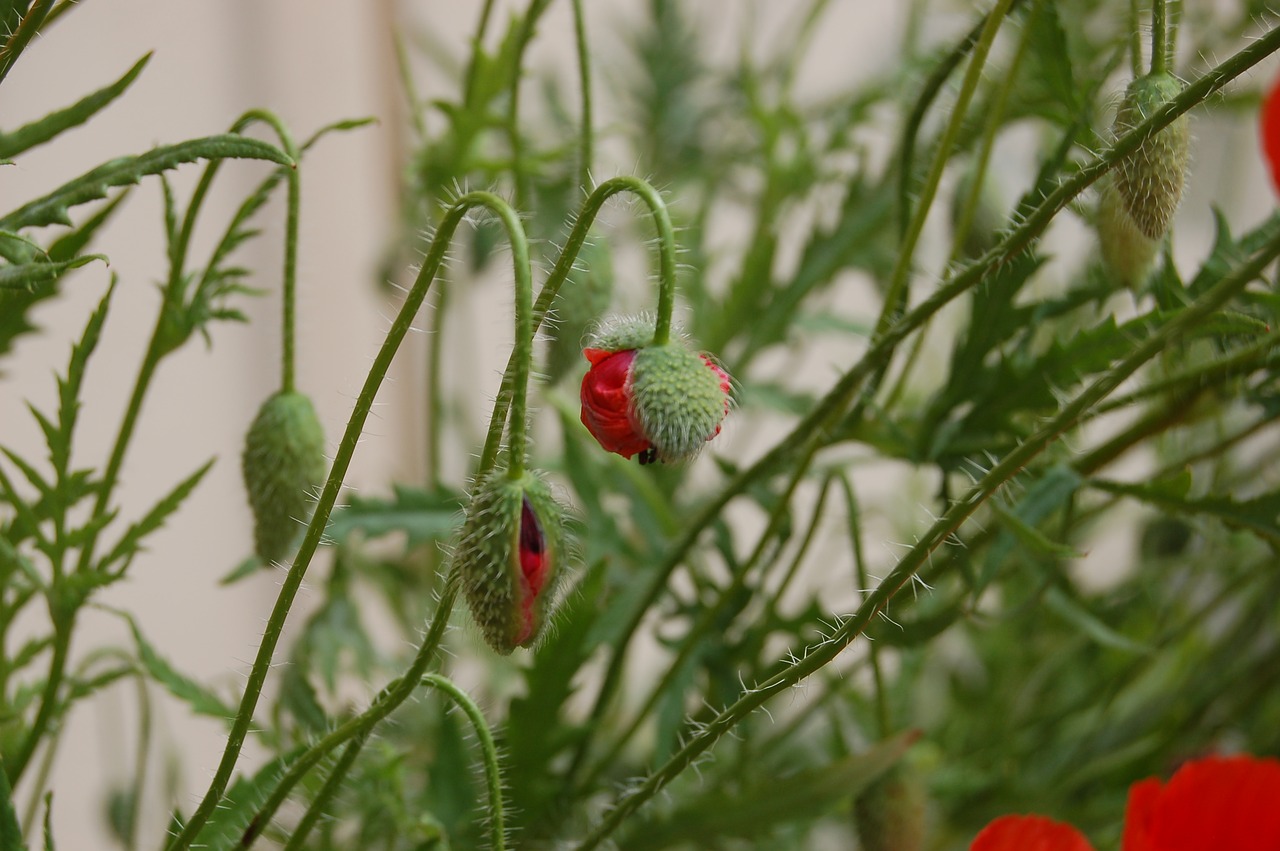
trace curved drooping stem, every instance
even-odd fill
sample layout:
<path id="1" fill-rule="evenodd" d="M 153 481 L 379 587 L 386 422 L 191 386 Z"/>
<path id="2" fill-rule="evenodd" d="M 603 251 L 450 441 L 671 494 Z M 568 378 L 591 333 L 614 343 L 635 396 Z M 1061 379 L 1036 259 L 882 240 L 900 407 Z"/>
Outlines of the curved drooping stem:
<path id="1" fill-rule="evenodd" d="M 300 172 L 296 167 L 284 170 L 287 189 L 284 254 L 282 280 L 282 342 L 281 365 L 281 392 L 293 392 L 295 385 L 296 268 L 299 221 L 300 191 Z M 275 114 L 266 110 L 256 109 L 246 113 L 233 128 L 233 132 L 238 132 L 253 121 L 260 121 L 270 126 L 278 136 L 282 148 L 295 162 L 300 160 L 300 152 L 290 132 Z"/>
<path id="2" fill-rule="evenodd" d="M 676 244 L 673 226 L 666 206 L 657 190 L 644 180 L 633 176 L 620 176 L 601 183 L 585 201 L 552 271 L 543 285 L 533 308 L 530 338 L 536 334 L 544 321 L 557 294 L 570 273 L 591 227 L 605 202 L 622 192 L 634 195 L 648 208 L 657 233 L 659 262 L 659 300 L 655 326 L 654 344 L 662 344 L 669 340 L 673 312 L 676 277 Z M 496 462 L 504 425 L 514 401 L 514 394 L 526 381 L 518 375 L 517 351 L 513 353 L 504 372 L 502 384 L 491 415 L 489 429 L 476 474 L 477 478 L 491 470 Z"/>
<path id="3" fill-rule="evenodd" d="M 472 192 L 461 197 L 445 214 L 420 271 L 371 366 L 341 440 L 315 510 L 298 551 L 282 583 L 277 600 L 270 615 L 219 765 L 201 802 L 179 834 L 168 845 L 169 851 L 181 851 L 189 847 L 222 799 L 239 756 L 290 608 L 318 546 L 351 462 L 357 444 L 379 388 L 430 287 L 443 264 L 448 245 L 467 213 L 475 207 L 487 208 L 503 220 L 512 244 L 517 278 L 529 278 L 527 239 L 517 216 L 507 203 L 490 192 Z M 522 426 L 518 433 L 522 440 L 524 431 Z"/>

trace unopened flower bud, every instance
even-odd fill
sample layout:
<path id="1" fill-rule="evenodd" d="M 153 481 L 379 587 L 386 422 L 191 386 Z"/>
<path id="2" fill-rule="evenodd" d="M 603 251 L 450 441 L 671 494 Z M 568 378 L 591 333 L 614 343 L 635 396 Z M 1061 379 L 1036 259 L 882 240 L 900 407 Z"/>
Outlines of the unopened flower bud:
<path id="1" fill-rule="evenodd" d="M 254 518 L 255 553 L 263 560 L 269 562 L 284 558 L 300 529 L 309 521 L 316 491 L 323 482 L 327 471 L 323 430 L 312 404 L 305 395 L 295 392 L 280 392 L 267 399 L 260 409 L 247 434 L 242 459 L 242 470 Z"/>
<path id="2" fill-rule="evenodd" d="M 1180 203 L 1189 161 L 1189 125 L 1185 113 L 1159 131 L 1121 161 L 1115 172 L 1115 186 L 1125 209 L 1140 232 L 1153 241 L 1163 238 Z M 1132 131 L 1182 91 L 1177 79 L 1166 73 L 1153 73 L 1134 80 L 1129 86 L 1117 112 L 1114 128 L 1117 137 Z"/>
<path id="3" fill-rule="evenodd" d="M 719 433 L 730 406 L 732 389 L 729 375 L 710 358 L 677 341 L 653 345 L 653 323 L 629 318 L 598 332 L 583 353 L 591 365 L 581 384 L 582 422 L 603 447 L 628 459 L 638 454 L 643 465 L 658 459 L 670 461 L 690 458 Z"/>
<path id="4" fill-rule="evenodd" d="M 486 642 L 498 653 L 506 655 L 517 647 L 528 647 L 538 639 L 548 618 L 554 589 L 565 554 L 564 512 L 544 481 L 529 472 L 514 480 L 502 472 L 494 472 L 477 484 L 466 513 L 466 518 L 452 556 L 453 570 L 458 574 L 470 611 Z"/>

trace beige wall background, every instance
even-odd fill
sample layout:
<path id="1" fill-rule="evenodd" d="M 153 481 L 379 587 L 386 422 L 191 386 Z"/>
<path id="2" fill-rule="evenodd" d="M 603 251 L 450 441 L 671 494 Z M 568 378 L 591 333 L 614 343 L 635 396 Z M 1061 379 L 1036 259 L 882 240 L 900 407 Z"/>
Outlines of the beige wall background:
<path id="1" fill-rule="evenodd" d="M 311 395 L 333 444 L 395 307 L 375 286 L 375 270 L 394 234 L 396 188 L 402 167 L 404 106 L 392 52 L 392 32 L 425 33 L 433 43 L 464 46 L 480 9 L 480 0 L 102 0 L 86 1 L 34 44 L 7 80 L 0 98 L 0 126 L 10 130 L 105 83 L 149 50 L 155 56 L 131 91 L 92 122 L 0 171 L 0 200 L 8 208 L 112 157 L 226 129 L 247 108 L 275 109 L 299 137 L 339 117 L 375 116 L 377 126 L 328 138 L 308 156 L 303 170 L 299 289 L 298 385 Z M 219 461 L 186 506 L 104 602 L 131 611 L 154 644 L 183 670 L 230 693 L 242 683 L 276 590 L 277 576 L 266 573 L 228 589 L 216 584 L 249 550 L 250 522 L 238 470 L 242 435 L 261 400 L 276 388 L 279 340 L 277 292 L 283 209 L 274 205 L 259 219 L 266 233 L 242 255 L 268 293 L 245 303 L 254 323 L 216 326 L 214 346 L 190 345 L 159 371 L 126 465 L 119 497 L 126 517 L 135 515 L 212 455 Z M 41 436 L 21 404 L 24 398 L 47 410 L 54 401 L 53 371 L 64 369 L 70 345 L 114 272 L 121 282 L 88 385 L 76 461 L 83 466 L 105 458 L 154 318 L 163 253 L 159 183 L 151 178 L 135 189 L 124 213 L 99 241 L 111 254 L 111 268 L 93 265 L 66 282 L 63 296 L 36 314 L 47 334 L 23 338 L 0 386 L 0 442 L 27 454 L 39 452 Z M 73 713 L 53 766 L 55 836 L 63 849 L 102 847 L 105 790 L 124 784 L 133 771 L 135 701 L 131 689 L 114 689 Z M 156 801 L 181 800 L 189 811 L 203 791 L 222 748 L 222 725 L 193 718 L 156 692 L 158 745 L 150 764 L 151 794 L 143 813 L 144 847 L 156 843 L 166 816 Z M 352 467 L 351 487 L 381 491 L 389 480 L 419 474 L 422 444 L 416 395 L 423 342 L 420 334 L 401 355 Z M 904 4 L 838 0 L 800 79 L 812 91 L 895 62 Z M 1253 158 L 1230 155 L 1253 144 L 1246 134 L 1201 123 L 1196 173 L 1183 213 L 1196 237 L 1179 241 L 1180 259 L 1195 263 L 1208 245 L 1208 198 L 1229 192 L 1246 195 L 1246 207 L 1261 214 L 1271 203 Z M 765 21 L 788 12 L 791 4 L 690 2 L 721 58 L 731 58 L 748 11 Z M 216 228 L 267 170 L 262 164 L 231 163 L 205 214 L 195 256 L 208 251 Z M 555 3 L 530 52 L 531 67 L 542 73 L 570 73 L 573 31 L 567 3 Z M 626 0 L 588 3 L 599 78 L 619 72 L 608 66 L 618 35 L 643 8 Z M 129 643 L 119 618 L 103 610 L 87 613 L 74 658 L 102 642 Z M 507 339 L 510 307 L 472 306 L 481 339 Z M 448 77 L 422 63 L 415 68 L 426 98 L 452 95 Z M 929 25 L 949 30 L 969 19 L 971 3 L 940 3 L 940 17 Z M 173 177 L 179 198 L 187 198 L 200 169 L 187 165 Z M 633 163 L 603 161 L 597 177 L 631 170 Z M 489 382 L 506 353 L 495 348 L 492 362 L 476 372 Z M 300 623 L 309 601 L 305 591 L 290 624 Z M 600 99 L 601 123 L 607 123 L 611 104 Z M 27 804 L 30 788 L 19 788 L 20 809 Z M 499 15 L 524 3 L 498 3 Z"/>

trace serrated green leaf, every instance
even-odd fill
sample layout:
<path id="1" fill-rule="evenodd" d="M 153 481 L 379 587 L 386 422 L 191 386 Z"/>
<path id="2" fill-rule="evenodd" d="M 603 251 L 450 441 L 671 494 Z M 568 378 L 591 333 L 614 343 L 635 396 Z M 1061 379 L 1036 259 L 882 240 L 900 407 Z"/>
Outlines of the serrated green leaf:
<path id="1" fill-rule="evenodd" d="M 1275 546 L 1280 546 L 1280 489 L 1250 499 L 1238 500 L 1229 496 L 1210 496 L 1192 499 L 1186 495 L 1190 486 L 1190 470 L 1185 470 L 1177 478 L 1163 480 L 1150 484 L 1125 484 L 1096 479 L 1089 481 L 1093 487 L 1115 494 L 1131 497 L 1165 510 L 1189 515 L 1213 517 L 1233 528 L 1252 532 Z"/>
<path id="2" fill-rule="evenodd" d="M 280 711 L 287 714 L 293 719 L 304 734 L 319 735 L 326 733 L 330 726 L 329 720 L 317 697 L 315 690 L 308 679 L 304 668 L 296 661 L 292 664 L 286 666 L 281 676 L 278 706 Z"/>
<path id="3" fill-rule="evenodd" d="M 1068 545 L 1053 541 L 1037 528 L 1027 523 L 1016 514 L 995 503 L 994 509 L 1005 528 L 1012 532 L 1022 549 L 1037 557 L 1057 559 L 1067 559 L 1079 557 L 1080 553 Z"/>
<path id="4" fill-rule="evenodd" d="M 181 482 L 152 508 L 142 519 L 130 525 L 114 548 L 97 565 L 96 570 L 106 573 L 116 561 L 123 561 L 122 565 L 117 572 L 123 573 L 134 555 L 139 551 L 143 539 L 161 527 L 171 514 L 177 510 L 194 489 L 213 464 L 215 459 L 210 459 L 193 474 Z"/>
<path id="5" fill-rule="evenodd" d="M 58 378 L 59 399 L 57 441 L 50 441 L 51 459 L 58 476 L 60 490 L 66 491 L 65 482 L 69 469 L 71 446 L 80 405 L 79 398 L 84 375 L 88 361 L 96 349 L 118 279 L 113 275 L 106 292 L 88 321 L 80 339 L 73 347 L 65 378 Z"/>
<path id="6" fill-rule="evenodd" d="M 1009 514 L 1019 520 L 1024 527 L 1034 527 L 1066 504 L 1080 486 L 1082 480 L 1069 466 L 1058 465 L 1045 472 L 1043 476 L 1031 485 Z M 978 593 L 985 588 L 1016 549 L 1019 542 L 1017 535 L 1007 528 L 1000 533 L 990 550 L 974 591 Z"/>
<path id="7" fill-rule="evenodd" d="M 52 499 L 55 495 L 53 486 L 45 480 L 35 468 L 24 459 L 6 447 L 0 447 L 0 451 L 15 465 L 32 486 L 36 488 L 42 499 Z M 15 497 L 17 492 L 11 492 Z"/>
<path id="8" fill-rule="evenodd" d="M 261 159 L 288 166 L 293 163 L 282 151 L 269 144 L 235 134 L 223 134 L 156 148 L 144 154 L 111 160 L 72 180 L 41 198 L 31 201 L 0 219 L 0 230 L 16 231 L 29 227 L 41 227 L 54 224 L 70 225 L 69 208 L 105 197 L 111 188 L 136 184 L 143 177 L 160 173 L 197 160 L 216 160 L 232 158 Z"/>
<path id="9" fill-rule="evenodd" d="M 1152 652 L 1152 648 L 1128 638 L 1105 624 L 1077 601 L 1072 599 L 1060 589 L 1055 587 L 1048 590 L 1044 596 L 1044 602 L 1047 609 L 1061 617 L 1094 641 L 1105 647 L 1130 653 L 1147 654 Z"/>
<path id="10" fill-rule="evenodd" d="M 859 794 L 896 763 L 919 737 L 919 732 L 912 730 L 875 744 L 863 752 L 814 768 L 806 768 L 783 777 L 752 778 L 747 787 L 723 791 L 718 784 L 708 784 L 706 793 L 683 800 L 671 816 L 655 823 L 636 823 L 620 844 L 634 851 L 651 851 L 683 843 L 693 847 L 710 847 L 728 837 L 737 837 L 749 840 L 767 835 L 780 825 L 810 820 L 826 813 Z"/>
<path id="11" fill-rule="evenodd" d="M 444 540 L 450 537 L 460 524 L 463 499 L 461 494 L 448 490 L 427 490 L 398 484 L 393 486 L 392 499 L 354 497 L 350 503 L 339 507 L 332 512 L 326 531 L 327 536 L 338 542 L 346 541 L 357 530 L 369 539 L 396 532 L 405 533 L 410 548 L 432 541 Z"/>
<path id="12" fill-rule="evenodd" d="M 148 53 L 137 62 L 116 82 L 89 95 L 67 108 L 54 112 L 11 133 L 0 133 L 0 158 L 9 158 L 50 140 L 65 131 L 85 122 L 123 93 L 140 73 L 152 55 Z"/>
<path id="13" fill-rule="evenodd" d="M 236 709 L 225 703 L 210 690 L 175 669 L 154 647 L 143 635 L 137 624 L 131 616 L 119 610 L 111 610 L 126 620 L 135 639 L 141 663 L 151 677 L 163 686 L 175 697 L 184 702 L 197 714 L 212 717 L 229 724 L 236 716 Z"/>
<path id="14" fill-rule="evenodd" d="M 77 257 L 70 260 L 57 262 L 37 261 L 17 265 L 7 264 L 0 267 L 0 289 L 31 293 L 41 286 L 54 283 L 66 272 L 97 260 L 108 262 L 105 255 L 96 254 Z"/>
<path id="15" fill-rule="evenodd" d="M 24 843 L 12 797 L 12 793 L 6 771 L 0 769 L 0 848 L 21 851 L 27 847 Z"/>
<path id="16" fill-rule="evenodd" d="M 30 262 L 37 258 L 48 259 L 48 255 L 40 245 L 23 235 L 5 231 L 0 231 L 0 257 L 12 264 L 22 264 Z"/>
<path id="17" fill-rule="evenodd" d="M 247 577 L 255 574 L 265 566 L 260 558 L 255 555 L 250 555 L 237 564 L 231 571 L 219 580 L 219 585 L 231 585 Z"/>

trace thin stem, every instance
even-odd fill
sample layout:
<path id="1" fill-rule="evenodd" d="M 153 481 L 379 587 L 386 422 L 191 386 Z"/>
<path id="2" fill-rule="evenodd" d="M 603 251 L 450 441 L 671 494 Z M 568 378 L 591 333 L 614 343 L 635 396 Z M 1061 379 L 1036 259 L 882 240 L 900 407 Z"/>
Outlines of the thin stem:
<path id="1" fill-rule="evenodd" d="M 582 0 L 572 0 L 581 95 L 581 113 L 580 150 L 578 187 L 589 186 L 593 160 L 593 125 L 590 64 L 584 12 Z"/>
<path id="2" fill-rule="evenodd" d="M 899 314 L 899 305 L 907 302 L 907 281 L 913 265 L 917 245 L 942 176 L 966 116 L 969 104 L 978 86 L 986 59 L 996 35 L 1008 14 L 1013 0 L 997 0 L 985 23 L 973 50 L 956 102 L 952 108 L 950 118 L 940 138 L 932 163 L 901 244 L 898 248 L 897 258 L 884 299 L 884 303 L 873 333 L 873 338 L 881 336 Z"/>
<path id="3" fill-rule="evenodd" d="M 840 378 L 817 405 L 761 458 L 731 481 L 692 517 L 659 565 L 649 574 L 648 587 L 638 597 L 614 646 L 592 712 L 593 717 L 600 715 L 617 685 L 630 644 L 642 620 L 666 587 L 669 579 L 701 535 L 731 501 L 755 483 L 779 471 L 806 443 L 811 436 L 834 430 L 868 378 L 890 360 L 898 345 L 955 298 L 982 282 L 991 271 L 1026 248 L 1067 204 L 1116 164 L 1162 128 L 1280 48 L 1280 29 L 1272 30 L 1194 82 L 1129 133 L 1119 139 L 1091 164 L 1082 168 L 1047 196 L 1001 243 L 970 264 L 901 319 L 873 343 L 861 360 Z"/>
<path id="4" fill-rule="evenodd" d="M 1153 0 L 1152 11 L 1151 58 L 1150 65 L 1152 74 L 1166 73 L 1168 65 L 1168 29 L 1165 0 Z"/>
<path id="5" fill-rule="evenodd" d="M 793 654 L 800 660 L 761 683 L 715 717 L 704 728 L 637 789 L 619 798 L 598 827 L 576 847 L 580 851 L 598 847 L 629 815 L 668 784 L 739 721 L 773 697 L 825 666 L 844 650 L 907 582 L 926 565 L 931 554 L 981 506 L 1032 460 L 1084 417 L 1087 411 L 1112 392 L 1135 371 L 1245 288 L 1280 252 L 1280 236 L 1269 241 L 1249 262 L 1237 268 L 1191 305 L 1163 325 L 1119 363 L 1064 406 L 1053 419 L 1006 456 L 965 495 L 937 520 L 851 617 L 821 644 Z"/>
<path id="6" fill-rule="evenodd" d="M 320 542 L 378 390 L 430 287 L 441 267 L 450 241 L 468 211 L 476 207 L 486 207 L 512 223 L 523 242 L 523 229 L 505 201 L 488 192 L 472 192 L 463 196 L 446 212 L 420 271 L 371 366 L 335 455 L 331 469 L 300 547 L 281 585 L 280 591 L 268 621 L 221 759 L 203 799 L 181 832 L 167 847 L 172 851 L 181 851 L 189 846 L 222 798 L 251 725 L 255 709 L 290 608 Z"/>
<path id="7" fill-rule="evenodd" d="M 1142 76 L 1142 54 L 1140 0 L 1130 0 L 1129 17 L 1128 24 L 1130 39 L 1129 49 L 1130 55 L 1131 75 L 1135 79 Z"/>
<path id="8" fill-rule="evenodd" d="M 511 153 L 511 165 L 516 187 L 515 201 L 518 208 L 527 209 L 530 192 L 529 177 L 523 165 L 523 142 L 519 127 L 518 116 L 524 54 L 532 38 L 537 21 L 549 4 L 550 0 L 532 0 L 521 23 L 512 71 L 506 127 Z"/>
<path id="9" fill-rule="evenodd" d="M 336 794 L 358 755 L 372 733 L 372 727 L 359 731 L 350 739 L 320 790 L 310 804 L 291 835 L 283 851 L 295 851 L 304 847 L 305 841 L 327 809 L 329 803 Z"/>
<path id="10" fill-rule="evenodd" d="M 464 102 L 470 106 L 478 79 L 480 62 L 480 58 L 483 54 L 483 39 L 493 8 L 494 0 L 485 0 L 477 25 L 475 34 L 472 40 L 471 60 L 468 68 L 464 90 Z"/>
<path id="11" fill-rule="evenodd" d="M 287 194 L 282 293 L 282 327 L 281 392 L 289 393 L 295 390 L 296 263 L 298 240 L 300 196 L 300 175 L 298 167 L 283 169 L 287 183 Z M 291 133 L 274 113 L 266 110 L 250 110 L 238 121 L 232 132 L 238 132 L 254 120 L 268 124 L 278 136 L 283 150 L 296 163 L 300 158 L 300 153 Z"/>
<path id="12" fill-rule="evenodd" d="M 447 279 L 442 279 L 437 288 L 428 341 L 428 386 L 426 396 L 426 422 L 427 442 L 426 475 L 430 487 L 438 490 L 442 485 L 442 435 L 444 406 L 443 381 L 443 337 L 446 327 L 445 317 L 447 312 L 449 285 Z"/>
<path id="13" fill-rule="evenodd" d="M 673 306 L 676 276 L 676 241 L 670 216 L 660 194 L 648 182 L 633 176 L 620 176 L 599 185 L 586 200 L 552 271 L 542 286 L 533 309 L 532 333 L 537 334 L 561 286 L 568 277 L 596 217 L 606 201 L 615 195 L 626 192 L 635 195 L 648 209 L 657 233 L 660 296 L 654 343 L 668 341 Z M 504 426 L 511 406 L 516 379 L 516 354 L 514 350 L 507 365 L 490 420 L 489 429 L 476 474 L 477 479 L 492 469 L 496 462 Z"/>
<path id="14" fill-rule="evenodd" d="M 861 516 L 859 504 L 851 481 L 848 476 L 842 473 L 839 478 L 846 501 L 848 526 L 854 563 L 858 595 L 864 596 L 870 593 L 871 587 L 863 553 L 861 530 Z M 886 699 L 884 680 L 879 660 L 879 650 L 876 642 L 869 642 L 868 647 L 868 660 L 873 674 L 874 694 L 874 701 L 879 738 L 884 739 L 891 733 L 892 727 Z"/>
<path id="15" fill-rule="evenodd" d="M 374 728 L 411 695 L 434 658 L 441 641 L 460 587 L 457 574 L 450 574 L 428 631 L 407 671 L 387 686 L 364 713 L 345 722 L 315 743 L 291 764 L 257 812 L 241 837 L 238 847 L 247 849 L 267 827 L 275 813 L 296 784 L 333 750 L 346 742 L 348 751 L 330 774 L 329 782 L 339 783 Z"/>
<path id="16" fill-rule="evenodd" d="M 480 745 L 484 766 L 489 799 L 488 821 L 490 830 L 490 846 L 495 851 L 505 851 L 505 828 L 504 805 L 497 751 L 492 732 L 479 708 L 466 693 L 445 677 L 434 674 L 428 674 L 422 677 L 421 682 L 442 691 L 455 701 L 471 721 Z"/>

